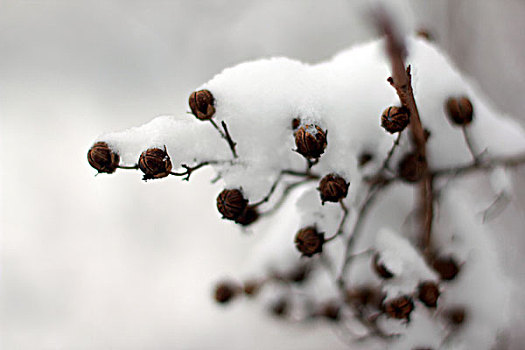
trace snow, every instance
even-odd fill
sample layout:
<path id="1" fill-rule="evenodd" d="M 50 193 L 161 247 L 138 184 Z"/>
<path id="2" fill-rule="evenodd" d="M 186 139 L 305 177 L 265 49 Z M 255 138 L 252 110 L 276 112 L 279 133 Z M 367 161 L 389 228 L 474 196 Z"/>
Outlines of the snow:
<path id="1" fill-rule="evenodd" d="M 216 102 L 214 120 L 219 125 L 225 121 L 236 145 L 238 159 L 234 159 L 227 144 L 210 123 L 197 120 L 191 115 L 159 117 L 142 126 L 123 131 L 101 135 L 96 141 L 105 141 L 120 155 L 123 164 L 135 164 L 141 151 L 153 147 L 166 147 L 175 168 L 185 163 L 192 164 L 207 161 L 219 161 L 212 167 L 220 175 L 224 188 L 240 188 L 252 204 L 265 197 L 283 170 L 306 171 L 306 160 L 296 152 L 291 121 L 299 117 L 302 124 L 317 125 L 327 132 L 327 149 L 312 171 L 317 174 L 337 173 L 350 181 L 349 193 L 344 203 L 350 210 L 350 220 L 346 223 L 345 233 L 355 224 L 357 212 L 366 187 L 362 177 L 381 166 L 395 138 L 380 127 L 380 114 L 386 107 L 400 103 L 394 89 L 385 81 L 389 74 L 389 63 L 384 56 L 383 40 L 375 40 L 342 52 L 329 61 L 311 65 L 286 58 L 272 58 L 248 62 L 226 69 L 198 88 L 211 90 Z M 456 304 L 467 307 L 468 320 L 460 332 L 444 347 L 489 349 L 506 323 L 507 281 L 499 269 L 499 260 L 491 246 L 491 232 L 482 225 L 469 206 L 469 194 L 451 185 L 441 201 L 433 236 L 437 248 L 458 257 L 463 264 L 457 280 L 445 283 L 437 310 L 432 311 L 417 303 L 411 323 L 402 325 L 398 321 L 381 319 L 381 324 L 391 331 L 403 333 L 400 341 L 391 343 L 393 348 L 402 349 L 421 344 L 438 346 L 448 331 L 439 315 Z M 449 96 L 468 96 L 474 107 L 474 120 L 467 130 L 473 144 L 488 157 L 519 154 L 525 150 L 525 134 L 516 122 L 494 110 L 474 84 L 460 74 L 443 53 L 427 41 L 410 37 L 407 41 L 415 95 L 423 125 L 431 132 L 428 142 L 429 166 L 434 169 L 469 164 L 472 160 L 460 128 L 451 125 L 445 114 L 444 103 Z M 397 184 L 390 187 L 372 212 L 354 252 L 370 249 L 379 252 L 385 264 L 396 276 L 380 286 L 388 296 L 413 294 L 419 282 L 438 279 L 414 247 L 413 186 Z M 337 204 L 320 204 L 317 182 L 312 181 L 295 190 L 278 213 L 271 217 L 272 224 L 259 227 L 251 258 L 244 271 L 246 275 L 264 276 L 274 269 L 293 267 L 301 257 L 293 245 L 294 234 L 302 227 L 313 225 L 328 238 L 336 231 L 343 213 Z M 370 257 L 365 256 L 356 259 L 348 274 L 354 283 L 379 283 L 370 269 Z M 319 299 L 319 289 L 325 297 L 338 294 L 335 283 L 318 273 L 304 289 Z M 339 237 L 327 246 L 323 254 L 333 261 L 332 271 L 339 271 L 344 246 Z M 493 173 L 493 185 L 497 191 L 509 192 L 510 183 L 503 169 Z M 390 163 L 394 164 L 410 149 L 406 135 Z M 375 156 L 364 170 L 358 166 L 358 158 L 365 150 Z"/>

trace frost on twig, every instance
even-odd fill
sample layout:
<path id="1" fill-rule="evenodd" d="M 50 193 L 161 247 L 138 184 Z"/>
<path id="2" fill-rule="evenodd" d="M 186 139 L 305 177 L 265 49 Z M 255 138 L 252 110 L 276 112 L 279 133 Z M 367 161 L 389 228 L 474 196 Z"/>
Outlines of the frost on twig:
<path id="1" fill-rule="evenodd" d="M 519 166 L 525 162 L 525 133 L 514 121 L 494 111 L 462 77 L 436 47 L 424 40 L 410 37 L 402 42 L 383 27 L 388 37 L 352 48 L 314 66 L 281 57 L 248 62 L 226 69 L 189 95 L 192 115 L 162 116 L 134 129 L 100 135 L 87 156 L 91 165 L 104 174 L 140 169 L 150 181 L 166 181 L 177 176 L 187 179 L 200 168 L 208 165 L 216 172 L 225 189 L 217 197 L 218 208 L 223 217 L 243 226 L 252 225 L 256 233 L 251 258 L 236 275 L 243 276 L 243 283 L 222 283 L 215 291 L 216 301 L 226 304 L 242 297 L 255 298 L 268 305 L 277 319 L 303 323 L 320 319 L 342 327 L 353 341 L 372 342 L 398 349 L 451 347 L 467 344 L 475 349 L 488 349 L 505 323 L 506 281 L 500 271 L 498 257 L 492 248 L 491 233 L 471 207 L 474 200 L 452 180 L 475 172 Z M 308 272 L 292 279 L 291 273 L 300 263 L 308 263 Z M 394 107 L 407 109 L 411 127 L 397 129 L 407 117 Z M 449 180 L 438 196 L 432 183 Z M 423 211 L 423 218 L 414 225 L 408 218 Z M 390 75 L 392 86 L 385 82 Z"/>

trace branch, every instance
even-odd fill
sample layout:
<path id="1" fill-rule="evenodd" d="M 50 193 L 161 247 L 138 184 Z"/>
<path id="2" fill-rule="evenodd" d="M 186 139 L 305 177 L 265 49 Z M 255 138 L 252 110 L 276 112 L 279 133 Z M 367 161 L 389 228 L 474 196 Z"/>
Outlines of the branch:
<path id="1" fill-rule="evenodd" d="M 209 119 L 210 122 L 213 126 L 219 133 L 222 138 L 226 140 L 231 150 L 232 154 L 234 158 L 238 158 L 235 147 L 236 147 L 236 142 L 234 142 L 229 133 L 226 123 L 223 121 L 221 122 L 222 128 L 223 126 L 224 131 L 220 129 L 213 119 Z"/>
<path id="2" fill-rule="evenodd" d="M 447 176 L 454 176 L 465 175 L 467 174 L 490 169 L 500 166 L 507 167 L 517 167 L 525 164 L 525 154 L 521 154 L 521 155 L 510 157 L 495 158 L 479 162 L 474 161 L 473 163 L 461 166 L 439 169 L 432 171 L 432 176 L 435 178 Z"/>
<path id="3" fill-rule="evenodd" d="M 389 16 L 383 11 L 378 11 L 375 16 L 378 28 L 386 36 L 386 50 L 390 60 L 391 65 L 392 75 L 388 81 L 396 91 L 402 105 L 409 111 L 411 136 L 417 153 L 421 160 L 423 176 L 420 182 L 419 197 L 420 202 L 419 207 L 423 208 L 420 220 L 421 246 L 424 252 L 428 252 L 429 248 L 431 235 L 433 214 L 433 179 L 428 169 L 425 134 L 414 97 L 413 90 L 411 83 L 411 66 L 406 67 L 404 60 L 406 53 L 406 48 L 402 38 L 399 37 Z"/>

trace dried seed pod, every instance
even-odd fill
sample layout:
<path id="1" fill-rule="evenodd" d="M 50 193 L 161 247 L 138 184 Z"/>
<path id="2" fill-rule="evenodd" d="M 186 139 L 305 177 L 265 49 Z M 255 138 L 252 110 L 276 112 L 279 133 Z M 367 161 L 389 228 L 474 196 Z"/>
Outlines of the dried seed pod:
<path id="1" fill-rule="evenodd" d="M 391 271 L 388 270 L 388 269 L 381 260 L 379 253 L 376 253 L 373 258 L 373 262 L 372 265 L 374 270 L 381 278 L 385 279 L 389 279 L 395 276 L 394 275 Z"/>
<path id="2" fill-rule="evenodd" d="M 444 312 L 444 315 L 447 320 L 452 324 L 456 326 L 462 325 L 465 320 L 466 316 L 466 312 L 464 308 L 460 307 L 455 307 L 457 308 L 450 309 Z"/>
<path id="3" fill-rule="evenodd" d="M 471 123 L 473 119 L 473 107 L 471 101 L 466 97 L 461 97 L 457 98 L 451 97 L 446 102 L 445 106 L 447 114 L 451 123 L 461 126 L 467 125 Z"/>
<path id="4" fill-rule="evenodd" d="M 386 109 L 382 114 L 381 119 L 381 126 L 387 131 L 392 134 L 403 131 L 408 125 L 410 121 L 408 110 L 404 107 L 391 106 Z"/>
<path id="5" fill-rule="evenodd" d="M 331 321 L 338 321 L 340 318 L 341 310 L 341 306 L 335 301 L 330 301 L 321 306 L 320 310 L 317 313 L 317 315 L 327 319 Z"/>
<path id="6" fill-rule="evenodd" d="M 308 276 L 310 272 L 310 270 L 306 264 L 300 264 L 295 267 L 286 273 L 285 277 L 283 278 L 291 282 L 298 283 L 305 281 Z"/>
<path id="7" fill-rule="evenodd" d="M 214 98 L 212 94 L 209 90 L 201 90 L 191 93 L 189 100 L 189 105 L 193 114 L 200 120 L 208 120 L 212 118 L 215 112 L 214 102 L 215 102 Z"/>
<path id="8" fill-rule="evenodd" d="M 256 280 L 249 280 L 245 282 L 244 283 L 244 289 L 243 287 L 244 294 L 249 295 L 247 296 L 252 296 L 256 295 L 262 286 L 263 283 Z"/>
<path id="9" fill-rule="evenodd" d="M 292 118 L 291 127 L 292 125 L 292 130 L 296 130 L 300 125 L 301 124 L 301 120 L 298 118 L 294 118 L 293 120 Z"/>
<path id="10" fill-rule="evenodd" d="M 217 200 L 217 208 L 224 218 L 231 220 L 235 220 L 239 218 L 244 212 L 247 206 L 248 201 L 244 198 L 242 192 L 237 189 L 225 189 L 218 195 Z"/>
<path id="11" fill-rule="evenodd" d="M 310 257 L 317 253 L 321 253 L 323 248 L 324 240 L 324 233 L 318 233 L 316 227 L 307 227 L 298 231 L 295 237 L 295 243 L 296 247 L 302 254 L 304 256 Z"/>
<path id="12" fill-rule="evenodd" d="M 437 307 L 437 301 L 440 295 L 439 287 L 435 282 L 429 281 L 419 283 L 418 288 L 418 298 L 422 303 L 428 307 L 433 308 Z"/>
<path id="13" fill-rule="evenodd" d="M 440 276 L 442 280 L 448 281 L 452 280 L 456 277 L 460 270 L 458 263 L 452 257 L 448 256 L 449 257 L 439 257 L 434 260 L 432 264 L 434 269 Z"/>
<path id="14" fill-rule="evenodd" d="M 275 302 L 271 305 L 270 310 L 273 315 L 277 317 L 285 317 L 289 313 L 290 305 L 288 300 L 283 297 L 282 297 Z"/>
<path id="15" fill-rule="evenodd" d="M 242 214 L 235 219 L 235 222 L 243 226 L 248 226 L 255 222 L 259 217 L 259 214 L 256 208 L 252 206 L 246 206 L 246 207 Z"/>
<path id="16" fill-rule="evenodd" d="M 120 159 L 119 155 L 111 150 L 106 142 L 97 142 L 89 149 L 87 156 L 89 164 L 94 168 L 100 173 L 106 173 L 110 174 L 114 172 L 118 166 Z"/>
<path id="17" fill-rule="evenodd" d="M 302 155 L 306 158 L 311 159 L 317 159 L 323 154 L 327 144 L 326 132 L 322 130 L 319 126 L 311 124 L 305 125 L 299 127 L 295 133 L 295 143 L 297 147 L 297 152 Z"/>
<path id="18" fill-rule="evenodd" d="M 330 202 L 337 202 L 347 196 L 349 184 L 341 177 L 335 174 L 328 174 L 321 179 L 318 189 L 320 193 L 321 200 L 323 204 L 327 201 Z"/>
<path id="19" fill-rule="evenodd" d="M 214 298 L 217 302 L 221 304 L 225 304 L 231 301 L 235 297 L 236 297 L 241 289 L 235 282 L 229 281 L 222 281 L 217 284 L 215 288 L 214 294 Z"/>
<path id="20" fill-rule="evenodd" d="M 362 152 L 358 159 L 358 163 L 359 167 L 363 167 L 373 159 L 373 154 L 372 154 L 368 152 Z"/>
<path id="21" fill-rule="evenodd" d="M 413 183 L 417 182 L 421 180 L 424 174 L 424 164 L 423 160 L 421 156 L 415 153 L 409 153 L 403 157 L 398 166 L 398 176 L 404 180 L 408 182 Z"/>
<path id="22" fill-rule="evenodd" d="M 143 177 L 144 180 L 162 178 L 167 177 L 170 173 L 172 169 L 172 166 L 170 158 L 165 149 L 164 150 L 157 148 L 151 148 L 141 153 L 138 164 L 141 171 L 145 174 Z"/>
<path id="23" fill-rule="evenodd" d="M 413 300 L 408 296 L 401 296 L 384 302 L 383 303 L 383 308 L 385 312 L 389 317 L 397 319 L 405 319 L 410 320 L 410 315 L 414 308 Z"/>
<path id="24" fill-rule="evenodd" d="M 365 286 L 361 286 L 346 290 L 345 295 L 345 299 L 346 303 L 356 306 L 369 306 L 378 309 L 381 307 L 382 301 L 384 297 L 379 290 L 370 286 L 363 285 Z"/>

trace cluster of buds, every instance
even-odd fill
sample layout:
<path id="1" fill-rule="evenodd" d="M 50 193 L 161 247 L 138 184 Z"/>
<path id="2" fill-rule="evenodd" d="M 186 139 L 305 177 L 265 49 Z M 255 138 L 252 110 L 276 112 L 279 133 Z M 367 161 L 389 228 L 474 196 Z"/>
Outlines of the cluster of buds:
<path id="1" fill-rule="evenodd" d="M 250 206 L 247 199 L 245 199 L 240 189 L 224 189 L 218 196 L 216 201 L 218 210 L 222 215 L 224 219 L 231 220 L 243 226 L 247 226 L 258 220 L 259 214 L 255 206 Z"/>

